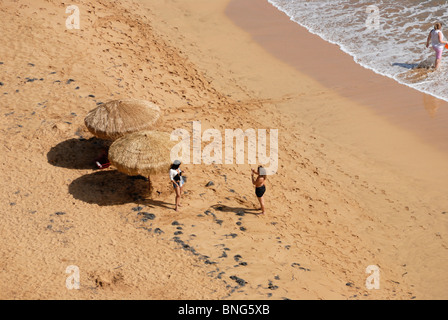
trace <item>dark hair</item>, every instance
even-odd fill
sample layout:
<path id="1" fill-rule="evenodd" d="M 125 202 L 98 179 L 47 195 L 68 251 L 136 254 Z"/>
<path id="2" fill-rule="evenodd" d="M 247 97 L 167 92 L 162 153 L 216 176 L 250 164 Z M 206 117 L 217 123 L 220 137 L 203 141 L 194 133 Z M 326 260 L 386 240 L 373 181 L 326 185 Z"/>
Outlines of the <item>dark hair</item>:
<path id="1" fill-rule="evenodd" d="M 434 29 L 436 30 L 440 30 L 442 26 L 442 23 L 438 22 L 434 25 Z"/>
<path id="2" fill-rule="evenodd" d="M 173 163 L 170 168 L 171 169 L 177 170 L 179 167 L 181 163 L 175 163 L 177 164 Z"/>

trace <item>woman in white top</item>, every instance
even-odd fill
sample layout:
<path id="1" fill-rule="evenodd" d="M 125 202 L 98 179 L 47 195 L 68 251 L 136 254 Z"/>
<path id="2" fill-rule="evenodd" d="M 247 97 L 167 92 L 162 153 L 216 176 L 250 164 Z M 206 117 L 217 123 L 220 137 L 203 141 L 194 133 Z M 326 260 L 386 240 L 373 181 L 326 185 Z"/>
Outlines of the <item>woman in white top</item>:
<path id="1" fill-rule="evenodd" d="M 175 203 L 176 203 L 175 210 L 176 211 L 178 211 L 178 207 L 181 207 L 180 202 L 182 191 L 182 187 L 184 183 L 184 179 L 182 177 L 182 172 L 179 168 L 179 167 L 181 163 L 179 160 L 175 160 L 171 166 L 169 173 L 172 184 L 176 194 Z"/>
<path id="2" fill-rule="evenodd" d="M 436 70 L 439 68 L 442 56 L 443 50 L 445 46 L 448 42 L 444 41 L 444 37 L 442 31 L 441 32 L 442 27 L 442 23 L 436 23 L 433 30 L 431 30 L 428 36 L 427 41 L 426 47 L 428 48 L 431 41 L 432 47 L 435 50 L 436 54 L 435 66 Z"/>

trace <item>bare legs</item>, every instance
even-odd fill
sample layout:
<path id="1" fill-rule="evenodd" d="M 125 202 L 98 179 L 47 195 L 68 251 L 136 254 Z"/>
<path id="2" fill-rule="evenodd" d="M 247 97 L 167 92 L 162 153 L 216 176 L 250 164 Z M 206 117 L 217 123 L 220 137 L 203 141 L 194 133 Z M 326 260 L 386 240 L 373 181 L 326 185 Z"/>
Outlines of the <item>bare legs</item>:
<path id="1" fill-rule="evenodd" d="M 261 214 L 265 214 L 265 210 L 264 201 L 263 197 L 257 197 L 257 198 L 259 202 L 261 207 L 260 210 L 262 211 Z"/>
<path id="2" fill-rule="evenodd" d="M 441 59 L 437 59 L 436 57 L 435 64 L 435 69 L 438 70 L 441 62 Z"/>
<path id="3" fill-rule="evenodd" d="M 183 187 L 176 187 L 175 190 L 176 195 L 175 200 L 176 207 L 175 205 L 175 211 L 178 211 L 178 207 L 181 207 L 180 200 L 181 200 L 182 188 Z"/>

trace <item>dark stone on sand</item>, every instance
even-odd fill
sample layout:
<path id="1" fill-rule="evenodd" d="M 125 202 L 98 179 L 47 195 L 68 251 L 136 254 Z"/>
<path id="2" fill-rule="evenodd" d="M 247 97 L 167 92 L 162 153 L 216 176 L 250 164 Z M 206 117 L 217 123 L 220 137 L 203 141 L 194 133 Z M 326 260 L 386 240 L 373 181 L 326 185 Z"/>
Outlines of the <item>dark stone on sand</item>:
<path id="1" fill-rule="evenodd" d="M 224 251 L 223 251 L 221 256 L 217 258 L 224 258 L 228 257 L 227 253 Z"/>
<path id="2" fill-rule="evenodd" d="M 235 223 L 237 224 L 236 225 L 240 226 L 242 224 L 243 223 L 239 221 Z"/>
<path id="3" fill-rule="evenodd" d="M 27 78 L 29 77 L 25 78 L 26 80 L 26 82 L 33 82 L 38 80 L 40 79 L 34 78 Z"/>
<path id="4" fill-rule="evenodd" d="M 175 228 L 178 230 L 183 230 L 183 228 L 179 226 Z"/>
<path id="5" fill-rule="evenodd" d="M 208 216 L 209 215 L 210 215 L 214 217 L 216 217 L 214 213 L 209 210 L 207 210 L 203 212 Z"/>
<path id="6" fill-rule="evenodd" d="M 156 228 L 154 231 L 156 234 L 160 234 L 164 233 L 160 228 Z"/>
<path id="7" fill-rule="evenodd" d="M 238 254 L 234 256 L 234 260 L 238 262 L 242 257 L 242 256 Z"/>
<path id="8" fill-rule="evenodd" d="M 274 285 L 273 284 L 270 280 L 269 282 L 268 287 L 268 289 L 273 290 L 279 289 L 278 288 L 278 286 Z"/>
<path id="9" fill-rule="evenodd" d="M 244 231 L 248 230 L 244 227 L 240 227 L 240 230 L 244 232 Z"/>
<path id="10" fill-rule="evenodd" d="M 14 114 L 14 111 L 10 112 L 3 115 L 8 116 Z"/>
<path id="11" fill-rule="evenodd" d="M 223 221 L 223 220 L 216 219 L 215 222 L 220 225 L 222 225 Z"/>
<path id="12" fill-rule="evenodd" d="M 184 233 L 181 231 L 177 231 L 173 233 L 175 234 L 173 235 L 180 235 Z"/>
<path id="13" fill-rule="evenodd" d="M 353 285 L 353 283 L 349 282 L 348 283 L 347 281 L 346 286 L 352 287 Z"/>
<path id="14" fill-rule="evenodd" d="M 61 216 L 59 215 L 64 215 L 67 213 L 63 212 L 55 212 L 55 215 Z"/>
<path id="15" fill-rule="evenodd" d="M 88 97 L 92 98 L 96 98 L 95 97 L 94 95 L 88 95 Z"/>
<path id="16" fill-rule="evenodd" d="M 104 103 L 102 102 L 97 102 L 96 105 L 102 105 Z"/>
<path id="17" fill-rule="evenodd" d="M 75 89 L 75 90 L 79 90 L 80 88 L 78 85 Z"/>
<path id="18" fill-rule="evenodd" d="M 236 214 L 236 215 L 241 216 L 245 216 L 245 212 L 241 210 L 242 211 L 238 211 Z"/>
<path id="19" fill-rule="evenodd" d="M 248 283 L 244 280 L 236 276 L 230 276 L 230 280 L 231 279 L 237 282 L 239 286 L 240 285 L 241 286 L 245 286 L 246 283 Z"/>
<path id="20" fill-rule="evenodd" d="M 58 73 L 54 71 L 48 74 L 52 75 L 50 74 L 54 74 Z"/>
<path id="21" fill-rule="evenodd" d="M 240 262 L 239 265 L 243 266 L 247 266 L 247 262 Z"/>
<path id="22" fill-rule="evenodd" d="M 34 67 L 36 65 L 32 63 L 28 63 L 28 66 L 30 66 Z"/>
<path id="23" fill-rule="evenodd" d="M 214 182 L 213 181 L 209 181 L 206 185 L 206 187 L 213 186 L 214 184 Z"/>
<path id="24" fill-rule="evenodd" d="M 143 208 L 139 206 L 135 207 L 133 207 L 132 210 L 135 211 L 141 211 Z"/>
<path id="25" fill-rule="evenodd" d="M 229 189 L 230 192 L 235 193 L 235 190 L 233 189 Z"/>
<path id="26" fill-rule="evenodd" d="M 69 83 L 76 81 L 73 79 L 68 79 L 66 83 L 67 84 L 71 84 Z"/>
<path id="27" fill-rule="evenodd" d="M 145 222 L 149 220 L 154 220 L 156 216 L 154 214 L 146 212 L 139 212 L 138 214 L 139 216 L 143 216 L 142 221 Z"/>
<path id="28" fill-rule="evenodd" d="M 237 234 L 233 233 L 231 233 L 223 236 L 227 237 L 231 237 L 233 238 L 237 237 Z"/>
<path id="29" fill-rule="evenodd" d="M 13 206 L 17 204 L 15 202 L 11 202 L 10 205 Z"/>
<path id="30" fill-rule="evenodd" d="M 173 221 L 172 224 L 173 225 L 179 225 L 181 224 L 177 221 Z"/>

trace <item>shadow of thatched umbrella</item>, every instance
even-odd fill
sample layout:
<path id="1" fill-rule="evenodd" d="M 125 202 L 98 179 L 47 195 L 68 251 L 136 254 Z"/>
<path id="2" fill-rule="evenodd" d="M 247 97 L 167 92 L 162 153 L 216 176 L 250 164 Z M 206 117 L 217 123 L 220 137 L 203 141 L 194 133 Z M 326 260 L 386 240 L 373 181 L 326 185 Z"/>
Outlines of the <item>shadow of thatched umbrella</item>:
<path id="1" fill-rule="evenodd" d="M 99 138 L 92 138 L 87 140 L 83 139 L 77 139 L 73 138 L 62 142 L 51 148 L 47 154 L 47 159 L 49 163 L 55 166 L 60 167 L 74 169 L 95 169 L 94 160 L 102 149 L 106 149 L 110 146 L 110 142 L 98 139 Z"/>
<path id="2" fill-rule="evenodd" d="M 126 203 L 141 202 L 141 195 L 147 192 L 147 183 L 146 179 L 140 179 L 126 175 L 115 170 L 109 170 L 107 171 L 100 171 L 90 174 L 84 175 L 74 180 L 69 186 L 69 192 L 74 198 L 85 202 L 102 206 L 128 204 Z"/>

